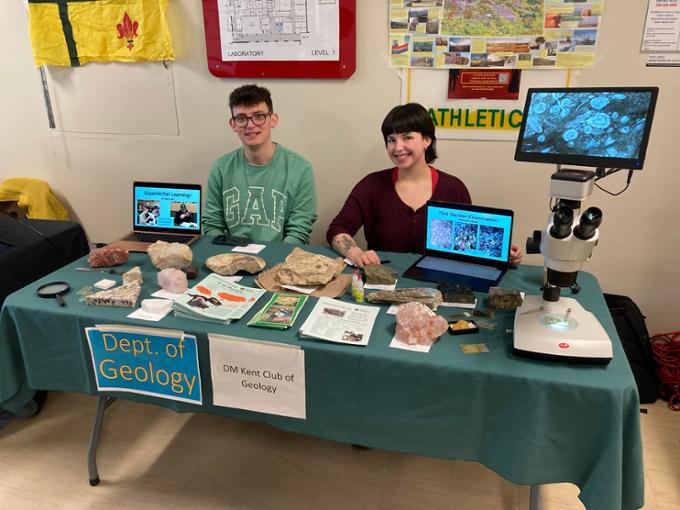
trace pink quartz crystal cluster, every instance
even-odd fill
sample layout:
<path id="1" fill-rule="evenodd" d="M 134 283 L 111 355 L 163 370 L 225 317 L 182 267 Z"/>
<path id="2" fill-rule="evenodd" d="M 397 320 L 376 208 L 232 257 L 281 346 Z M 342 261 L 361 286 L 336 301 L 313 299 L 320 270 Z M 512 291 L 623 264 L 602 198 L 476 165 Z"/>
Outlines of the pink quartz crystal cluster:
<path id="1" fill-rule="evenodd" d="M 413 344 L 431 345 L 447 330 L 448 326 L 447 321 L 441 316 L 436 314 L 426 306 L 419 302 L 410 302 L 399 306 L 396 316 L 397 323 L 396 332 L 397 339 L 404 343 Z"/>
<path id="2" fill-rule="evenodd" d="M 129 255 L 128 251 L 117 247 L 105 247 L 91 250 L 88 258 L 88 262 L 91 267 L 109 267 L 119 265 L 125 263 L 128 259 Z"/>

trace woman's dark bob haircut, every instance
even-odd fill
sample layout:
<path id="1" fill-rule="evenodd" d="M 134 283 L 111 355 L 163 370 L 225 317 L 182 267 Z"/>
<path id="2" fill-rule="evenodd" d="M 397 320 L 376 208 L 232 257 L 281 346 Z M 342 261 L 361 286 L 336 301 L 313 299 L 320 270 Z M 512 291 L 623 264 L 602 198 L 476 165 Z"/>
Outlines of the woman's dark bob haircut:
<path id="1" fill-rule="evenodd" d="M 386 146 L 389 135 L 412 132 L 417 132 L 431 140 L 431 143 L 425 152 L 425 159 L 428 164 L 436 160 L 437 156 L 436 149 L 436 145 L 435 126 L 427 110 L 421 105 L 417 103 L 407 103 L 407 104 L 394 107 L 387 115 L 382 124 L 381 129 Z"/>

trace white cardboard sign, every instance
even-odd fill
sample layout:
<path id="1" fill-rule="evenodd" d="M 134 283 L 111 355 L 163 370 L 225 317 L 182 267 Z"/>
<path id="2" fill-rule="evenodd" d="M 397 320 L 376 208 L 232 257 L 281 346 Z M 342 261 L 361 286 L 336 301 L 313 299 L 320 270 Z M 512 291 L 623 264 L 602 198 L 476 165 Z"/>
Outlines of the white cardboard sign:
<path id="1" fill-rule="evenodd" d="M 296 418 L 306 419 L 306 397 L 304 351 L 297 346 L 245 339 L 210 333 L 208 336 L 210 349 L 213 404 L 217 406 L 229 407 Z"/>

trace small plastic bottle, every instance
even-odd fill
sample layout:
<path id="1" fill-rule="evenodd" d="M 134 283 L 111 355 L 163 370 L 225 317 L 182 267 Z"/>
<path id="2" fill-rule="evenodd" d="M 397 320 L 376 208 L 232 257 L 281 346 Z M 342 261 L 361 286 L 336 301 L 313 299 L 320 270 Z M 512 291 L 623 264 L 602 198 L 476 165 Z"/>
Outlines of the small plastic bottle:
<path id="1" fill-rule="evenodd" d="M 359 303 L 363 303 L 364 301 L 364 287 L 362 279 L 360 275 L 358 275 L 357 290 L 356 289 L 355 301 Z"/>
<path id="2" fill-rule="evenodd" d="M 357 293 L 357 288 L 359 279 L 358 276 L 358 271 L 355 270 L 352 276 L 351 289 L 351 294 L 353 299 L 356 299 Z"/>

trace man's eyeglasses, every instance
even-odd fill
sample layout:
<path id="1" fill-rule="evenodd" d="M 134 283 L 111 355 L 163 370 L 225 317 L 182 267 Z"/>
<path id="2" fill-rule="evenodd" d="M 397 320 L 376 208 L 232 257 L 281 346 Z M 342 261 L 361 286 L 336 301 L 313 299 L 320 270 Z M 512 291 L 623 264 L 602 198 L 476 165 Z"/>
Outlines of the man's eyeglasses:
<path id="1" fill-rule="evenodd" d="M 262 126 L 266 121 L 267 117 L 271 115 L 273 112 L 261 113 L 259 112 L 249 116 L 241 114 L 232 117 L 232 119 L 238 127 L 246 127 L 250 120 L 256 126 Z"/>

